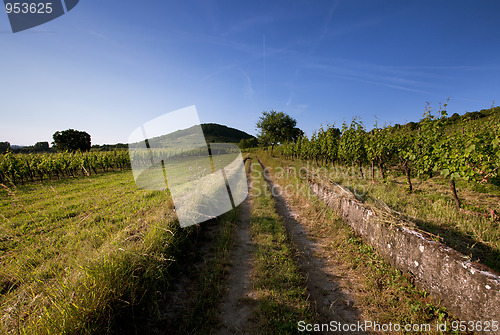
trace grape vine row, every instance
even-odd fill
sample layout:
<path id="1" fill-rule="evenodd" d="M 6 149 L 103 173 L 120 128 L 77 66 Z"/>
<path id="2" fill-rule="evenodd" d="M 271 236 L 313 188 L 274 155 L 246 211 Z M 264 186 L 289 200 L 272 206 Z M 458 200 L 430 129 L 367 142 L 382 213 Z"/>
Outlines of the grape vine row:
<path id="1" fill-rule="evenodd" d="M 105 172 L 109 170 L 130 168 L 130 161 L 128 151 L 124 150 L 116 150 L 108 152 L 77 152 L 71 153 L 67 152 L 43 154 L 15 154 L 10 151 L 0 156 L 0 183 L 5 183 L 9 182 L 15 184 L 38 180 L 43 181 L 49 179 L 59 179 L 67 177 L 75 177 L 79 175 L 89 176 L 101 172 Z"/>
<path id="2" fill-rule="evenodd" d="M 436 115 L 432 114 L 431 108 L 427 106 L 422 120 L 417 124 L 398 126 L 385 126 L 381 128 L 376 126 L 368 132 L 360 119 L 354 118 L 350 124 L 343 123 L 341 129 L 332 126 L 322 127 L 309 138 L 304 135 L 294 143 L 286 143 L 277 148 L 274 152 L 291 159 L 313 160 L 318 164 L 337 164 L 359 168 L 362 177 L 364 178 L 362 166 L 371 166 L 371 178 L 374 179 L 375 165 L 379 170 L 383 180 L 386 176 L 386 172 L 389 167 L 398 167 L 405 172 L 410 194 L 412 190 L 411 178 L 413 174 L 421 178 L 433 177 L 436 173 L 448 179 L 457 207 L 460 207 L 460 201 L 456 195 L 455 180 L 461 179 L 478 183 L 489 183 L 500 176 L 500 113 L 492 113 L 488 120 L 462 119 L 459 124 L 450 122 L 445 109 L 440 109 Z"/>

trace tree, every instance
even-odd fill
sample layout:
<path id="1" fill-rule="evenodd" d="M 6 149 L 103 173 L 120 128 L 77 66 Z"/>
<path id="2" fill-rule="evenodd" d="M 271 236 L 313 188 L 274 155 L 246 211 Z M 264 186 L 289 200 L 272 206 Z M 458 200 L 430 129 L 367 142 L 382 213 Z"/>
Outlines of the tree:
<path id="1" fill-rule="evenodd" d="M 80 151 L 89 151 L 91 147 L 91 136 L 87 132 L 74 130 L 75 129 L 69 129 L 64 131 L 58 131 L 55 133 L 53 135 L 54 142 L 51 143 L 56 147 L 58 151 L 73 151 L 71 152 Z"/>
<path id="2" fill-rule="evenodd" d="M 33 150 L 36 152 L 45 152 L 49 151 L 49 143 L 47 142 L 38 142 L 34 145 Z"/>
<path id="3" fill-rule="evenodd" d="M 393 139 L 390 132 L 391 131 L 388 127 L 380 128 L 379 129 L 375 123 L 375 128 L 370 131 L 368 140 L 366 142 L 366 150 L 368 159 L 371 163 L 372 173 L 372 181 L 374 181 L 374 167 L 375 163 L 378 164 L 381 174 L 382 179 L 385 180 L 385 165 L 391 160 L 395 153 L 396 149 Z"/>
<path id="4" fill-rule="evenodd" d="M 266 146 L 271 146 L 271 156 L 275 145 L 295 141 L 304 133 L 298 128 L 296 128 L 296 120 L 284 113 L 272 110 L 268 112 L 265 110 L 257 123 L 256 128 L 261 132 L 257 135 L 261 143 Z"/>
<path id="5" fill-rule="evenodd" d="M 254 148 L 258 146 L 257 138 L 253 137 L 249 139 L 241 139 L 241 140 L 238 144 L 239 148 L 242 149 Z"/>
<path id="6" fill-rule="evenodd" d="M 10 143 L 8 142 L 0 142 L 0 153 L 2 154 L 7 152 L 11 147 L 10 148 Z"/>

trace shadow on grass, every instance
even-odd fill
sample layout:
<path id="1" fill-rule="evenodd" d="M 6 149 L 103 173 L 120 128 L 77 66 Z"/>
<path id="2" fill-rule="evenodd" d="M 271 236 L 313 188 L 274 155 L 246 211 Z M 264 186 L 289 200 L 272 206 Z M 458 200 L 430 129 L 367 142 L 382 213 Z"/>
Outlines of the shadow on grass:
<path id="1" fill-rule="evenodd" d="M 116 308 L 112 323 L 104 332 L 111 334 L 169 334 L 196 333 L 196 328 L 203 328 L 212 322 L 212 318 L 206 316 L 206 312 L 200 311 L 200 305 L 198 300 L 200 293 L 206 295 L 207 288 L 202 288 L 195 286 L 202 282 L 200 278 L 205 268 L 210 249 L 219 234 L 221 227 L 221 221 L 227 219 L 227 214 L 221 217 L 210 220 L 201 224 L 177 230 L 176 234 L 183 235 L 182 241 L 173 248 L 167 248 L 166 256 L 175 260 L 164 269 L 165 273 L 155 274 L 159 281 L 144 286 L 144 291 L 137 304 L 121 304 Z M 192 318 L 194 322 L 190 322 L 188 318 Z M 202 306 L 210 310 L 209 306 Z"/>

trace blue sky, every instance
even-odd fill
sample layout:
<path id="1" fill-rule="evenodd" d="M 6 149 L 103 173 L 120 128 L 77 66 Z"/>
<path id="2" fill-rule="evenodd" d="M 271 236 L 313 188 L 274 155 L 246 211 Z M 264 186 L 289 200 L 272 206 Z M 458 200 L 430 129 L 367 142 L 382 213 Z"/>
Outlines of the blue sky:
<path id="1" fill-rule="evenodd" d="M 202 122 L 216 122 L 256 134 L 255 124 L 263 110 L 283 111 L 296 119 L 299 127 L 309 135 L 322 124 L 341 124 L 343 120 L 350 121 L 353 116 L 360 116 L 369 129 L 373 125 L 375 114 L 380 125 L 419 121 L 428 100 L 435 111 L 450 96 L 449 113 L 462 113 L 500 104 L 500 2 L 495 0 L 460 1 L 421 0 L 391 1 L 240 1 L 82 0 L 70 13 L 36 28 L 12 34 L 5 11 L 0 12 L 0 140 L 20 145 L 31 145 L 38 141 L 51 141 L 54 131 L 72 128 L 90 132 L 93 144 L 126 142 L 129 134 L 138 126 L 165 113 L 195 104 Z"/>

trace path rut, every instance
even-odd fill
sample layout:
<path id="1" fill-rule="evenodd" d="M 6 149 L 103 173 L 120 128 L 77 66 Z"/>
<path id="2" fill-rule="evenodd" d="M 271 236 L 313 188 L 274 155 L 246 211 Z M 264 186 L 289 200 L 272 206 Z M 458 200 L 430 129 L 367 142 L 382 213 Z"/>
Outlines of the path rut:
<path id="1" fill-rule="evenodd" d="M 303 272 L 307 279 L 307 285 L 309 293 L 319 314 L 321 323 L 328 323 L 332 320 L 343 324 L 347 323 L 352 324 L 362 320 L 362 312 L 354 306 L 355 300 L 349 289 L 349 278 L 343 275 L 341 270 L 328 258 L 327 253 L 323 250 L 321 241 L 310 239 L 307 232 L 302 223 L 302 219 L 290 209 L 287 201 L 273 181 L 264 165 L 259 161 L 265 172 L 264 176 L 272 191 L 276 206 L 277 211 L 284 221 L 288 232 L 291 238 L 299 252 L 299 261 Z"/>
<path id="2" fill-rule="evenodd" d="M 222 310 L 221 319 L 223 324 L 222 328 L 216 330 L 215 334 L 225 335 L 226 334 L 246 334 L 250 327 L 250 319 L 254 305 L 252 301 L 255 295 L 252 293 L 251 274 L 253 254 L 254 247 L 250 235 L 250 213 L 251 199 L 249 195 L 246 200 L 240 205 L 240 217 L 235 236 L 235 245 L 231 251 L 232 255 L 230 273 L 228 283 L 228 289 L 222 303 Z M 248 175 L 251 176 L 251 168 Z"/>

